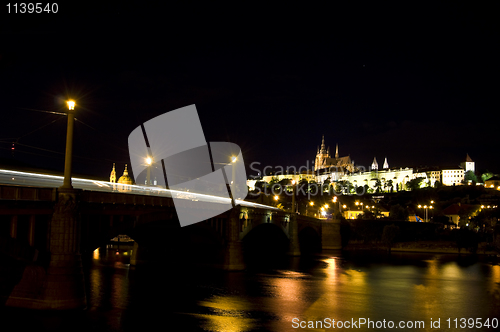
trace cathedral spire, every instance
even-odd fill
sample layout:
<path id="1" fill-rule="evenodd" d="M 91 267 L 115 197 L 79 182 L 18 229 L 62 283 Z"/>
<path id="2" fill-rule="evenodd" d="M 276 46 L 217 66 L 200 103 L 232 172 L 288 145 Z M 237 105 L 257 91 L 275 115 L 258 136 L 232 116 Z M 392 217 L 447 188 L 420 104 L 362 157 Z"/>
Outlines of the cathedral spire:
<path id="1" fill-rule="evenodd" d="M 338 149 L 338 144 L 337 142 L 336 147 L 335 158 L 339 158 Z"/>
<path id="2" fill-rule="evenodd" d="M 116 183 L 116 178 L 115 163 L 113 163 L 113 167 L 110 175 L 110 182 L 115 183 Z"/>
<path id="3" fill-rule="evenodd" d="M 326 156 L 327 152 L 327 151 L 325 147 L 324 139 L 324 135 L 322 135 L 322 143 L 320 148 L 319 151 L 320 154 L 325 154 Z"/>
<path id="4" fill-rule="evenodd" d="M 372 170 L 378 170 L 378 164 L 376 160 L 376 158 L 375 156 L 372 164 L 371 167 Z"/>
<path id="5" fill-rule="evenodd" d="M 389 169 L 389 166 L 387 161 L 387 157 L 385 157 L 384 164 L 383 165 L 383 169 Z"/>

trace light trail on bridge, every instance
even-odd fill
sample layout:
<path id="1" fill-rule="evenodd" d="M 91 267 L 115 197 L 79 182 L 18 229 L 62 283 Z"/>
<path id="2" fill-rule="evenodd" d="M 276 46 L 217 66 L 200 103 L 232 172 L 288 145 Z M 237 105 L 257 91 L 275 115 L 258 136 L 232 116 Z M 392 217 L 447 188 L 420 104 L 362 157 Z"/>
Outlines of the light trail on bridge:
<path id="1" fill-rule="evenodd" d="M 127 185 L 127 191 L 120 191 L 117 189 L 121 184 L 104 181 L 72 177 L 72 184 L 74 188 L 89 191 L 112 192 L 120 192 L 126 194 L 132 194 L 167 197 L 172 197 L 173 192 L 177 198 L 193 201 L 200 201 L 214 203 L 221 203 L 226 204 L 231 203 L 231 198 L 195 193 L 191 192 L 166 189 L 158 187 L 134 185 Z M 59 188 L 63 183 L 64 176 L 51 175 L 47 174 L 0 169 L 0 184 L 4 184 L 18 186 L 27 186 L 53 188 Z M 234 200 L 237 205 L 275 210 L 280 210 L 276 207 L 240 200 Z"/>

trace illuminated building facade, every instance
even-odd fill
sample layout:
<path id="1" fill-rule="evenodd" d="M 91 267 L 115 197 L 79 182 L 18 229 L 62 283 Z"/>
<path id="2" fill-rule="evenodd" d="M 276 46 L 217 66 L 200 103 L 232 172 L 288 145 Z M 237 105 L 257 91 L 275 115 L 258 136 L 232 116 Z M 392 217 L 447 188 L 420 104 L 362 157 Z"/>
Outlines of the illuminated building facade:
<path id="1" fill-rule="evenodd" d="M 116 178 L 116 174 L 115 165 L 113 162 L 113 168 L 110 175 L 110 182 L 113 183 L 117 183 L 117 185 L 113 185 L 113 189 L 118 189 L 118 191 L 122 192 L 126 192 L 131 191 L 131 189 L 130 185 L 133 185 L 134 183 L 133 179 L 129 176 L 127 168 L 127 166 L 125 163 L 125 168 L 123 173 L 121 177 L 120 177 L 117 182 Z"/>
<path id="2" fill-rule="evenodd" d="M 460 168 L 456 167 L 458 168 L 451 168 L 443 169 L 441 170 L 442 178 L 442 184 L 447 186 L 462 185 L 462 183 L 464 179 L 464 169 Z"/>
<path id="3" fill-rule="evenodd" d="M 404 190 L 406 183 L 410 180 L 414 170 L 410 168 L 395 168 L 393 169 L 387 169 L 353 173 L 348 175 L 344 175 L 341 180 L 350 182 L 355 187 L 363 187 L 367 185 L 369 190 L 370 189 L 374 191 L 377 189 L 377 180 L 379 180 L 381 185 L 380 191 L 391 191 Z"/>

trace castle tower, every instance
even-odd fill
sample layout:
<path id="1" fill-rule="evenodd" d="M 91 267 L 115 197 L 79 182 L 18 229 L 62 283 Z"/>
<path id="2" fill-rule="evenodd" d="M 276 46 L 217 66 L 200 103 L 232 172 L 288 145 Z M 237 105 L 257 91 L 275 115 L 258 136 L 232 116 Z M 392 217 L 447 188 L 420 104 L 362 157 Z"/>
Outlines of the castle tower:
<path id="1" fill-rule="evenodd" d="M 464 173 L 468 171 L 476 172 L 475 171 L 475 164 L 474 162 L 467 153 L 466 159 L 465 162 L 462 162 L 461 165 L 464 170 Z"/>
<path id="2" fill-rule="evenodd" d="M 330 158 L 329 153 L 329 152 L 325 147 L 324 140 L 324 136 L 323 134 L 321 148 L 319 149 L 318 150 L 315 160 L 315 164 L 314 169 L 315 171 L 321 168 L 327 158 Z"/>
<path id="3" fill-rule="evenodd" d="M 373 162 L 371 166 L 371 170 L 378 170 L 378 164 L 376 160 L 376 158 L 375 156 Z"/>
<path id="4" fill-rule="evenodd" d="M 338 144 L 337 142 L 336 147 L 335 158 L 338 159 L 339 157 L 338 148 Z"/>
<path id="5" fill-rule="evenodd" d="M 385 157 L 384 164 L 383 165 L 383 169 L 389 169 L 389 166 L 387 161 L 387 157 Z"/>
<path id="6" fill-rule="evenodd" d="M 110 175 L 110 182 L 112 183 L 116 183 L 116 176 L 115 163 L 113 163 L 113 167 Z"/>

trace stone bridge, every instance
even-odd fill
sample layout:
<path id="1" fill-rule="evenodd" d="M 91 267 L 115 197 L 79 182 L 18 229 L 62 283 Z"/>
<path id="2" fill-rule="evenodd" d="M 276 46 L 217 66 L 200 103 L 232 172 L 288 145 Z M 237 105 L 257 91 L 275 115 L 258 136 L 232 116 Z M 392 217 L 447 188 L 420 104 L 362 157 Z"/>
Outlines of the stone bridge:
<path id="1" fill-rule="evenodd" d="M 0 255 L 5 258 L 6 264 L 0 267 L 0 303 L 11 306 L 40 309 L 58 309 L 81 308 L 86 306 L 81 255 L 106 244 L 112 238 L 119 234 L 127 234 L 135 240 L 131 264 L 135 264 L 143 260 L 141 254 L 151 248 L 165 247 L 182 254 L 178 257 L 195 257 L 202 262 L 228 270 L 240 270 L 245 268 L 245 254 L 266 249 L 277 243 L 281 243 L 281 249 L 291 256 L 323 249 L 340 249 L 340 226 L 338 221 L 316 219 L 260 205 L 256 207 L 240 206 L 203 222 L 181 228 L 177 219 L 173 199 L 167 197 L 111 192 L 102 192 L 75 190 L 65 191 L 61 189 L 0 185 Z"/>

